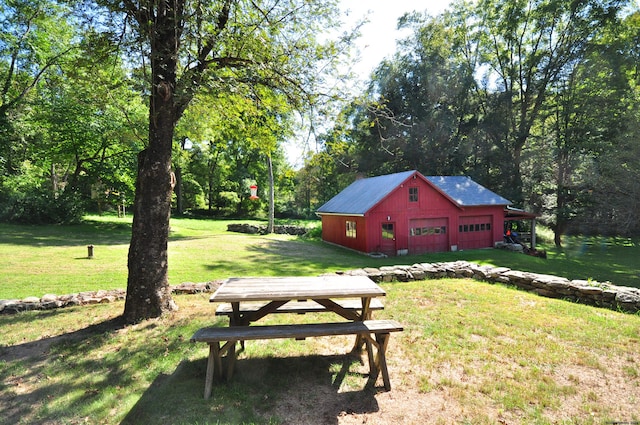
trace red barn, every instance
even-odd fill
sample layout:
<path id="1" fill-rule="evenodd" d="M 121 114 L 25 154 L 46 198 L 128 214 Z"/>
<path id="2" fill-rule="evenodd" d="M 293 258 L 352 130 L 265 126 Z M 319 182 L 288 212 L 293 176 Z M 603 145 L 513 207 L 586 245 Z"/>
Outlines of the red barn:
<path id="1" fill-rule="evenodd" d="M 503 240 L 505 207 L 512 203 L 465 176 L 447 176 L 425 177 L 416 170 L 357 180 L 318 209 L 317 213 L 322 219 L 322 240 L 366 253 L 383 253 L 387 255 L 399 255 L 490 247 Z"/>

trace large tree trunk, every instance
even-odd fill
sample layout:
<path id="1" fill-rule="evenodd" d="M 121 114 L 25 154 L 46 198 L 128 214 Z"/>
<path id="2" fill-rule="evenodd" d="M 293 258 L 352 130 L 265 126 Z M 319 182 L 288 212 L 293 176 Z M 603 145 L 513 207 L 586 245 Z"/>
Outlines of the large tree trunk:
<path id="1" fill-rule="evenodd" d="M 169 230 L 171 187 L 170 160 L 163 160 L 161 154 L 148 149 L 141 152 L 139 156 L 135 199 L 133 209 L 134 216 L 131 243 L 129 248 L 128 263 L 129 270 L 125 308 L 123 316 L 127 322 L 132 323 L 162 315 L 166 311 L 171 311 L 177 308 L 171 297 L 168 279 L 167 247 Z"/>
<path id="2" fill-rule="evenodd" d="M 180 2 L 160 2 L 157 8 L 151 41 L 152 92 L 150 101 L 149 142 L 148 148 L 141 152 L 138 159 L 138 171 L 133 212 L 134 216 L 131 243 L 129 248 L 127 293 L 123 317 L 129 323 L 160 316 L 165 312 L 178 309 L 172 299 L 168 279 L 167 251 L 172 190 L 176 180 L 171 171 L 171 158 L 174 129 L 179 117 L 175 96 L 177 57 L 180 33 L 182 11 Z"/>

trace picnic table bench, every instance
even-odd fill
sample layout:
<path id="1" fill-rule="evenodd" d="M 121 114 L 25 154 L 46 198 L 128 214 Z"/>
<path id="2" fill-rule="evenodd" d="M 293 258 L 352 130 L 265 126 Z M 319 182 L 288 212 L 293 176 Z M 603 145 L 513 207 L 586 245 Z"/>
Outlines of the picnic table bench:
<path id="1" fill-rule="evenodd" d="M 390 390 L 390 381 L 386 361 L 386 350 L 390 333 L 402 331 L 403 327 L 398 322 L 391 320 L 364 320 L 366 321 L 279 325 L 248 326 L 208 327 L 199 329 L 191 338 L 191 342 L 205 342 L 209 344 L 209 352 L 205 382 L 204 399 L 210 398 L 214 376 L 219 379 L 222 375 L 222 356 L 227 352 L 227 380 L 232 374 L 235 361 L 235 347 L 237 342 L 249 340 L 288 338 L 301 339 L 312 337 L 343 335 L 359 335 L 366 339 L 368 345 L 369 363 L 370 372 L 369 379 L 375 381 L 380 372 L 382 373 L 385 389 Z M 376 355 L 373 359 L 372 345 L 376 347 Z"/>

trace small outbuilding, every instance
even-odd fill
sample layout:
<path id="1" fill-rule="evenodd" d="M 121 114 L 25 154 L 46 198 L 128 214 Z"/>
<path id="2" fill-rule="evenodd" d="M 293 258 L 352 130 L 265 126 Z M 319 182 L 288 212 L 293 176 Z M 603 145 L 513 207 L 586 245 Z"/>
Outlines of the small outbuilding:
<path id="1" fill-rule="evenodd" d="M 379 253 L 392 256 L 491 247 L 504 239 L 505 208 L 512 203 L 465 176 L 442 176 L 426 177 L 417 171 L 409 171 L 357 180 L 319 208 L 317 212 L 322 221 L 322 237 L 324 241 L 369 254 Z"/>

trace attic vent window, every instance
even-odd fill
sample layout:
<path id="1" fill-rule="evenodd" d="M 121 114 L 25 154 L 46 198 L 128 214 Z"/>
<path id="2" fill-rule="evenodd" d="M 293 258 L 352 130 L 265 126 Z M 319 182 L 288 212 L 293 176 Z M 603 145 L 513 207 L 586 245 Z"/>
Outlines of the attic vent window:
<path id="1" fill-rule="evenodd" d="M 410 187 L 409 190 L 409 202 L 418 202 L 418 187 Z"/>

